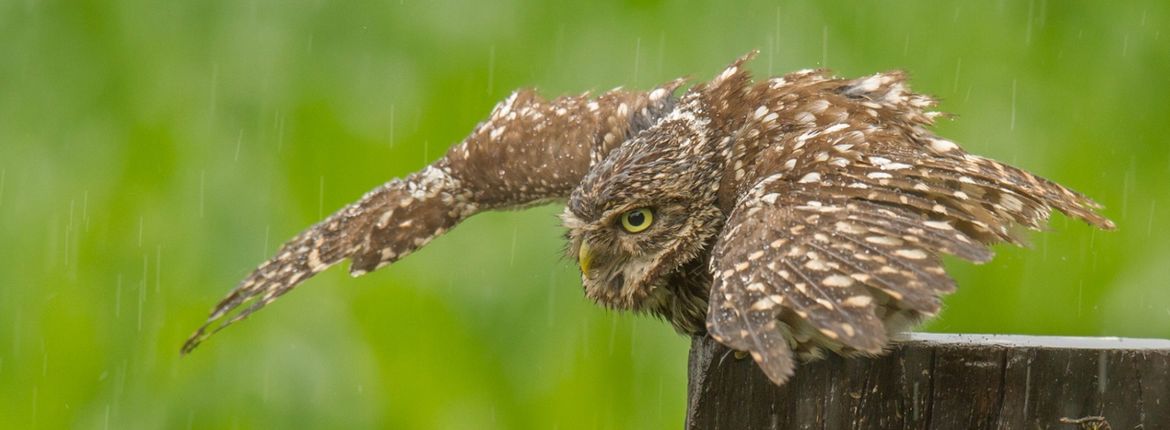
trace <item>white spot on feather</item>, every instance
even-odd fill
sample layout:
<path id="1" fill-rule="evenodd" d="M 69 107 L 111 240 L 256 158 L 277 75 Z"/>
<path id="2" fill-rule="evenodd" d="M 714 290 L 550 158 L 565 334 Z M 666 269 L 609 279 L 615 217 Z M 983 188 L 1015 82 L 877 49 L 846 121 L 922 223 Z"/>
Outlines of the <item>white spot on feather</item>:
<path id="1" fill-rule="evenodd" d="M 890 246 L 899 246 L 904 242 L 900 239 L 886 236 L 870 236 L 865 238 L 865 241 L 876 244 Z"/>
<path id="2" fill-rule="evenodd" d="M 493 140 L 498 140 L 501 135 L 506 131 L 506 126 L 500 126 L 500 127 L 492 129 L 490 133 L 490 138 Z"/>
<path id="3" fill-rule="evenodd" d="M 920 260 L 924 259 L 928 256 L 924 251 L 917 249 L 900 249 L 896 251 L 895 250 L 894 254 L 905 258 L 916 260 Z"/>
<path id="4" fill-rule="evenodd" d="M 958 149 L 958 147 L 955 143 L 948 140 L 940 139 L 930 139 L 930 146 L 934 151 L 939 152 L 947 152 L 952 151 Z"/>
<path id="5" fill-rule="evenodd" d="M 763 310 L 767 310 L 773 308 L 775 304 L 769 297 L 765 297 L 758 300 L 751 305 L 751 310 L 759 311 Z"/>
<path id="6" fill-rule="evenodd" d="M 831 287 L 846 287 L 850 286 L 854 283 L 854 279 L 843 275 L 838 274 L 834 274 L 823 279 L 822 282 L 823 285 Z"/>
<path id="7" fill-rule="evenodd" d="M 858 308 L 868 306 L 873 300 L 872 296 L 864 295 L 856 295 L 858 296 L 853 296 L 846 299 L 840 303 L 844 306 L 849 307 L 853 307 Z"/>

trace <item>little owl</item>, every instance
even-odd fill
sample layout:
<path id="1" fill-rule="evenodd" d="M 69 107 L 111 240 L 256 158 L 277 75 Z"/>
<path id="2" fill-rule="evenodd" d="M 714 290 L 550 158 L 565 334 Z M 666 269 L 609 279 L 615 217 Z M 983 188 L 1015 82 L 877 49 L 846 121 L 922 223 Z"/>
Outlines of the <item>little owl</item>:
<path id="1" fill-rule="evenodd" d="M 352 275 L 358 276 L 397 261 L 474 214 L 490 210 L 516 209 L 567 199 L 563 216 L 570 258 L 578 260 L 585 295 L 605 307 L 655 315 L 686 335 L 707 333 L 730 348 L 749 353 L 771 380 L 780 385 L 793 374 L 796 361 L 815 358 L 827 351 L 848 356 L 880 354 L 891 336 L 940 311 L 940 297 L 956 288 L 939 259 L 944 253 L 982 264 L 993 257 L 987 246 L 999 242 L 1021 244 L 1015 225 L 1039 230 L 1055 209 L 1105 230 L 1115 225 L 1094 211 L 1101 207 L 1083 195 L 1026 171 L 968 153 L 928 129 L 941 114 L 930 110 L 937 102 L 909 89 L 901 72 L 883 73 L 856 79 L 839 79 L 822 70 L 802 71 L 753 83 L 744 66 L 751 53 L 732 64 L 711 81 L 680 92 L 685 82 L 677 79 L 646 93 L 617 89 L 593 98 L 585 95 L 544 100 L 530 90 L 517 91 L 500 103 L 466 140 L 417 173 L 388 182 L 293 238 L 222 300 L 181 350 L 187 353 L 213 333 L 252 314 L 312 276 L 348 258 Z"/>

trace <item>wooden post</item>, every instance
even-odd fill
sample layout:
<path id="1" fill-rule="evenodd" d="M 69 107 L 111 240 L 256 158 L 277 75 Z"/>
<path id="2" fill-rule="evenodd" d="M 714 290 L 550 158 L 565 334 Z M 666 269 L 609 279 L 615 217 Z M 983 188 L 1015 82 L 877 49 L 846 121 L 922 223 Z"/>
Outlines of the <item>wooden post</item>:
<path id="1" fill-rule="evenodd" d="M 1170 340 L 1105 338 L 932 334 L 914 333 L 894 343 L 888 354 L 877 358 L 844 358 L 834 355 L 815 362 L 798 364 L 795 376 L 781 387 L 771 383 L 750 358 L 738 359 L 730 351 L 707 336 L 693 338 L 690 352 L 687 429 L 1148 429 L 1170 428 Z"/>

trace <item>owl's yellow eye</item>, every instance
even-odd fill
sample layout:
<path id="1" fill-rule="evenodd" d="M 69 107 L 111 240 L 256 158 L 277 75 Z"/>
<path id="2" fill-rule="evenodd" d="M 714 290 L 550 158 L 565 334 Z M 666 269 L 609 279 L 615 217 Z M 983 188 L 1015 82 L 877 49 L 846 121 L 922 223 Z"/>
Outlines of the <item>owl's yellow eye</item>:
<path id="1" fill-rule="evenodd" d="M 621 225 L 624 230 L 630 233 L 637 233 L 642 231 L 649 227 L 653 221 L 653 216 L 651 210 L 643 208 L 628 211 L 621 216 Z"/>

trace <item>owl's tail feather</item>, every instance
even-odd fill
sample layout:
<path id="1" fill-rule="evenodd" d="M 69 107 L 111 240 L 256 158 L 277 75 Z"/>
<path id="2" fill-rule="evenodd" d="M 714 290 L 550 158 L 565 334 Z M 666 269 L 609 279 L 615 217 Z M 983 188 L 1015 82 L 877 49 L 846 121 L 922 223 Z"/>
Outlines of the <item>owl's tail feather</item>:
<path id="1" fill-rule="evenodd" d="M 187 354 L 213 334 L 261 309 L 309 278 L 346 258 L 352 259 L 350 274 L 358 276 L 386 265 L 414 251 L 476 211 L 476 206 L 462 194 L 455 192 L 460 187 L 447 172 L 443 161 L 401 180 L 393 180 L 369 192 L 358 201 L 343 208 L 284 244 L 274 256 L 256 269 L 214 307 L 206 322 L 194 332 L 182 347 L 181 352 Z"/>

